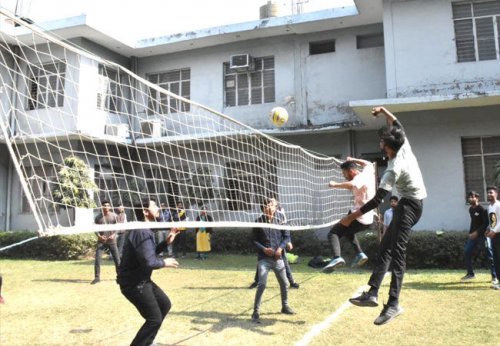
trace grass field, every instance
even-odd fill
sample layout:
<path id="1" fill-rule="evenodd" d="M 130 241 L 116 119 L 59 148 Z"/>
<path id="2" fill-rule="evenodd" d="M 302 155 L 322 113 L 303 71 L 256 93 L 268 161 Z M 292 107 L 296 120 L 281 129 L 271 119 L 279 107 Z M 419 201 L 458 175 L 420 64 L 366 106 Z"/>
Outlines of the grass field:
<path id="1" fill-rule="evenodd" d="M 344 270 L 327 275 L 306 266 L 307 259 L 291 267 L 301 287 L 297 290 L 290 290 L 290 304 L 298 314 L 290 316 L 280 314 L 280 301 L 278 284 L 273 274 L 269 278 L 261 311 L 262 325 L 253 324 L 250 319 L 255 291 L 247 288 L 253 279 L 256 261 L 254 256 L 229 256 L 213 255 L 209 260 L 201 262 L 189 258 L 180 260 L 180 268 L 155 271 L 153 278 L 166 292 L 173 302 L 173 307 L 162 327 L 156 340 L 159 345 L 293 345 L 299 343 L 313 345 L 348 345 L 363 344 L 386 345 L 498 345 L 500 338 L 500 291 L 490 290 L 490 277 L 485 270 L 476 273 L 476 280 L 468 283 L 459 282 L 464 271 L 435 270 L 409 271 L 406 276 L 401 298 L 404 314 L 385 326 L 376 326 L 372 323 L 382 308 L 359 308 L 345 302 L 367 282 L 370 272 L 366 270 Z M 135 309 L 121 294 L 115 282 L 112 261 L 104 261 L 101 284 L 89 285 L 93 275 L 93 260 L 58 262 L 0 260 L 0 271 L 4 279 L 3 295 L 7 303 L 0 306 L 0 345 L 128 345 L 143 321 Z M 385 279 L 380 301 L 386 298 L 389 277 Z"/>

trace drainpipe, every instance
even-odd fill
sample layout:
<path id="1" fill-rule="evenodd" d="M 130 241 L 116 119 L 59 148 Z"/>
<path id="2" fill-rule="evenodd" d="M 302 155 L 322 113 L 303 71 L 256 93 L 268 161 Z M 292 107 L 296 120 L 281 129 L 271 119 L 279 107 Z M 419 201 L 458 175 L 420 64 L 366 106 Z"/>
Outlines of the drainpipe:
<path id="1" fill-rule="evenodd" d="M 348 130 L 347 135 L 348 133 L 348 148 L 349 156 L 354 157 L 356 157 L 356 136 L 355 131 L 351 130 Z"/>

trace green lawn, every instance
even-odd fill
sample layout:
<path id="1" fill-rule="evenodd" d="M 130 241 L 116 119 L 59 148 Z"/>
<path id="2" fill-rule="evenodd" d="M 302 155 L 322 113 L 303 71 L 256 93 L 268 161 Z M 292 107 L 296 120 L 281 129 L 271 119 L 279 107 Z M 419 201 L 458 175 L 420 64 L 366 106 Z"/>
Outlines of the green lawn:
<path id="1" fill-rule="evenodd" d="M 247 288 L 253 279 L 256 261 L 254 256 L 223 256 L 214 254 L 209 260 L 201 262 L 190 258 L 180 260 L 180 268 L 155 271 L 154 279 L 172 299 L 173 307 L 157 337 L 158 345 L 293 345 L 340 308 L 345 309 L 330 323 L 325 325 L 310 341 L 310 345 L 346 345 L 365 344 L 388 345 L 462 345 L 485 344 L 498 345 L 500 338 L 500 291 L 491 290 L 487 270 L 478 271 L 476 281 L 465 283 L 458 281 L 465 271 L 435 270 L 409 271 L 406 276 L 401 298 L 404 314 L 385 326 L 376 326 L 372 324 L 382 308 L 360 308 L 344 303 L 367 282 L 370 272 L 366 270 L 343 270 L 327 275 L 306 266 L 307 258 L 300 264 L 292 266 L 296 279 L 301 285 L 299 290 L 290 290 L 290 304 L 297 312 L 297 316 L 280 315 L 279 289 L 274 274 L 270 276 L 261 311 L 262 325 L 253 324 L 250 319 L 255 291 Z M 54 262 L 0 260 L 0 271 L 4 279 L 3 295 L 7 302 L 0 307 L 0 345 L 128 345 L 143 321 L 133 306 L 121 295 L 115 282 L 112 261 L 104 261 L 101 284 L 89 285 L 93 275 L 93 260 Z M 385 299 L 389 278 L 381 290 L 381 300 Z"/>

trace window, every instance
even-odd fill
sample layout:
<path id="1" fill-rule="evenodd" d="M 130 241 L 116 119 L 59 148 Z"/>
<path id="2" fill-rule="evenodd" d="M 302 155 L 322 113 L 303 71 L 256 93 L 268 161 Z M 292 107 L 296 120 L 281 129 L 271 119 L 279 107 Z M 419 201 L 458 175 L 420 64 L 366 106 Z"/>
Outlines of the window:
<path id="1" fill-rule="evenodd" d="M 384 40 L 383 33 L 378 33 L 376 34 L 362 35 L 356 36 L 356 39 L 357 49 L 371 48 L 376 47 L 383 47 L 384 45 Z"/>
<path id="2" fill-rule="evenodd" d="M 103 200 L 107 200 L 111 201 L 113 207 L 117 207 L 119 203 L 124 203 L 120 198 L 120 194 L 124 189 L 125 184 L 125 180 L 121 169 L 117 167 L 95 165 L 95 182 L 99 189 L 99 194 L 94 196 L 98 206 Z"/>
<path id="3" fill-rule="evenodd" d="M 27 107 L 29 110 L 58 107 L 62 107 L 64 103 L 64 90 L 66 65 L 62 62 L 53 62 L 39 67 L 32 67 L 28 73 L 30 74 L 28 103 Z"/>
<path id="4" fill-rule="evenodd" d="M 121 95 L 121 86 L 118 84 L 120 83 L 119 76 L 117 72 L 102 65 L 99 65 L 98 69 L 99 77 L 99 83 L 97 97 L 97 107 L 98 109 L 113 113 L 119 113 L 120 109 L 119 103 L 124 99 Z"/>
<path id="5" fill-rule="evenodd" d="M 162 73 L 148 74 L 147 76 L 147 80 L 177 95 L 179 95 L 187 99 L 190 99 L 190 68 L 175 70 Z M 149 89 L 148 115 L 159 114 L 163 114 L 183 112 L 190 112 L 190 104 L 186 102 L 180 102 L 176 97 L 171 97 L 152 88 Z"/>
<path id="6" fill-rule="evenodd" d="M 268 57 L 264 58 L 255 58 L 253 68 L 241 71 L 230 68 L 229 62 L 224 62 L 224 86 L 225 98 L 224 103 L 226 107 L 242 106 L 254 104 L 259 104 L 275 102 L 275 76 L 274 72 L 275 66 L 274 61 L 274 57 Z"/>
<path id="7" fill-rule="evenodd" d="M 180 201 L 190 196 L 189 186 L 190 188 L 190 174 L 189 167 L 185 166 L 178 166 L 173 169 L 155 168 L 149 169 L 145 169 L 146 189 L 147 193 L 151 196 L 157 196 L 160 202 L 165 202 L 168 206 L 173 207 Z"/>
<path id="8" fill-rule="evenodd" d="M 43 210 L 45 209 L 50 210 L 44 203 L 51 203 L 52 199 L 51 188 L 52 188 L 51 184 L 56 178 L 54 172 L 53 166 L 45 165 L 46 166 L 26 167 L 26 172 L 25 172 L 29 189 L 33 196 L 35 205 L 39 208 Z M 27 198 L 23 189 L 22 200 L 22 212 L 25 213 L 32 212 Z"/>
<path id="9" fill-rule="evenodd" d="M 335 40 L 325 40 L 327 41 L 310 42 L 309 45 L 309 54 L 311 55 L 322 54 L 326 53 L 335 52 Z"/>
<path id="10" fill-rule="evenodd" d="M 236 162 L 228 162 L 226 165 L 224 183 L 229 210 L 247 210 L 252 209 L 252 204 L 260 204 L 261 200 L 258 198 L 267 197 L 278 197 L 277 190 L 276 162 L 272 161 L 268 162 L 264 161 L 244 162 L 238 161 Z"/>
<path id="11" fill-rule="evenodd" d="M 495 185 L 495 175 L 500 173 L 500 136 L 490 137 L 462 138 L 462 150 L 464 170 L 465 184 L 466 192 L 473 190 L 479 192 L 482 198 L 485 199 L 487 185 Z"/>
<path id="12" fill-rule="evenodd" d="M 500 35 L 500 0 L 493 1 L 471 2 L 465 2 L 453 3 L 452 6 L 458 62 L 466 62 L 499 59 Z"/>

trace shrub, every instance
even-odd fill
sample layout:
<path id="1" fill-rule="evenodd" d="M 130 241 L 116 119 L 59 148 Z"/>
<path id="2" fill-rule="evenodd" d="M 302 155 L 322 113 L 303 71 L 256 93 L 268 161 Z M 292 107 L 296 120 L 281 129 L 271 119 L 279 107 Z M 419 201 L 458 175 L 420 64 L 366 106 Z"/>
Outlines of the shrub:
<path id="1" fill-rule="evenodd" d="M 438 268 L 449 269 L 464 268 L 464 246 L 467 239 L 467 232 L 445 231 L 441 236 L 431 231 L 413 231 L 407 247 L 407 267 L 416 269 L 425 268 Z M 91 233 L 68 236 L 58 236 L 39 238 L 0 253 L 0 258 L 24 258 L 48 260 L 65 260 L 93 256 L 96 243 L 95 235 Z M 216 253 L 253 254 L 257 251 L 252 242 L 252 229 L 219 228 L 214 230 L 212 237 L 212 251 Z M 321 255 L 326 258 L 331 256 L 330 246 L 327 240 L 318 240 L 318 232 L 308 230 L 291 232 L 294 246 L 293 253 L 302 257 Z M 378 248 L 378 238 L 375 232 L 368 232 L 357 234 L 363 249 L 370 259 L 369 266 L 374 264 Z M 36 236 L 36 232 L 19 231 L 17 232 L 0 232 L 0 248 Z M 186 235 L 186 244 L 190 252 L 196 251 L 196 235 L 194 230 L 187 230 Z M 354 250 L 343 238 L 341 242 L 342 248 L 342 256 L 348 261 L 355 256 Z M 480 251 L 475 258 L 474 266 L 478 268 L 486 266 L 486 251 Z"/>
<path id="2" fill-rule="evenodd" d="M 96 241 L 95 235 L 93 234 L 85 234 L 45 237 L 41 237 L 23 244 L 19 245 L 7 250 L 0 252 L 0 257 L 5 258 L 25 258 L 47 260 L 70 260 L 82 258 L 90 255 L 95 247 Z M 0 248 L 37 236 L 37 232 L 19 231 L 17 232 L 0 232 Z"/>

